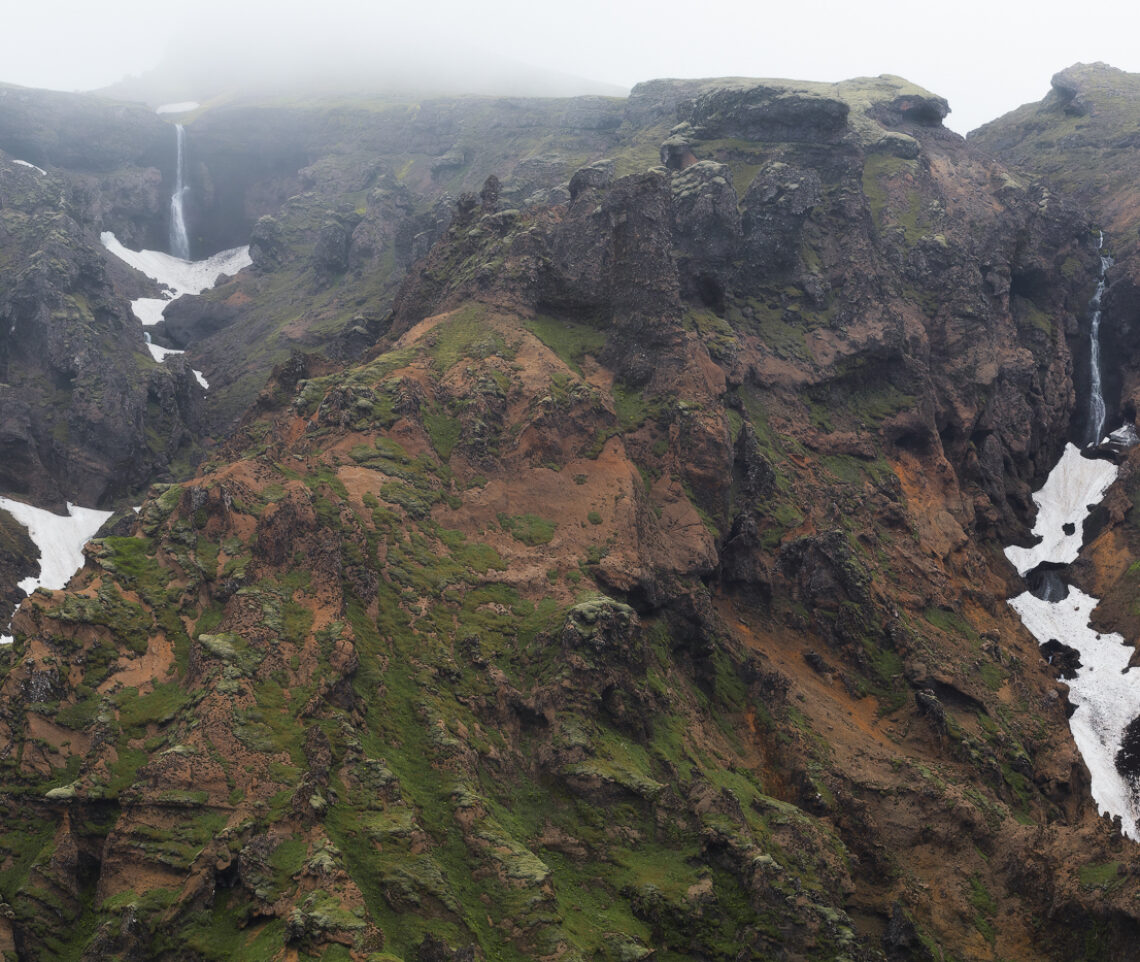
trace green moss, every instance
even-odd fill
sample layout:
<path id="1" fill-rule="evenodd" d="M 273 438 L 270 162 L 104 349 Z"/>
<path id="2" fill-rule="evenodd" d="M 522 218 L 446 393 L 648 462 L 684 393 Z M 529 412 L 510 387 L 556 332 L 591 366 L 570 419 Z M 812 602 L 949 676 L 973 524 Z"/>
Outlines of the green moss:
<path id="1" fill-rule="evenodd" d="M 877 229 L 881 230 L 886 226 L 890 200 L 887 184 L 901 174 L 914 171 L 916 167 L 915 161 L 898 157 L 888 153 L 873 152 L 867 156 L 864 166 L 862 183 L 864 194 L 867 198 L 873 220 Z M 909 206 L 907 216 L 912 212 Z"/>
<path id="2" fill-rule="evenodd" d="M 482 359 L 492 355 L 497 355 L 509 358 L 513 356 L 502 336 L 488 326 L 489 309 L 484 305 L 476 303 L 467 303 L 452 316 L 434 326 L 428 337 L 429 351 L 439 373 L 445 373 L 463 358 Z"/>
<path id="3" fill-rule="evenodd" d="M 1016 295 L 1011 295 L 1010 301 L 1012 314 L 1020 327 L 1027 326 L 1038 331 L 1052 339 L 1056 336 L 1057 330 L 1050 314 L 1040 308 L 1029 299 Z"/>
<path id="4" fill-rule="evenodd" d="M 727 310 L 728 319 L 735 328 L 754 331 L 768 350 L 778 357 L 791 360 L 805 360 L 811 358 L 807 346 L 806 333 L 810 326 L 801 313 L 788 310 L 775 298 L 751 298 L 746 301 L 730 300 Z"/>
<path id="5" fill-rule="evenodd" d="M 74 703 L 63 707 L 56 713 L 55 719 L 58 724 L 79 731 L 85 728 L 94 721 L 99 712 L 101 701 L 100 697 L 92 692 Z"/>
<path id="6" fill-rule="evenodd" d="M 118 758 L 112 767 L 109 780 L 105 789 L 105 795 L 109 798 L 115 798 L 123 791 L 134 784 L 139 769 L 148 762 L 149 756 L 145 751 L 120 745 L 117 749 Z"/>
<path id="7" fill-rule="evenodd" d="M 439 501 L 441 497 L 440 493 L 422 486 L 415 486 L 399 481 L 392 481 L 382 484 L 380 491 L 381 497 L 388 502 L 398 505 L 413 519 L 424 519 L 429 515 L 433 505 Z"/>
<path id="8" fill-rule="evenodd" d="M 973 920 L 973 924 L 980 934 L 991 944 L 995 941 L 996 933 L 993 922 L 993 918 L 998 909 L 998 905 L 979 876 L 975 875 L 969 878 L 969 900 L 976 913 Z"/>
<path id="9" fill-rule="evenodd" d="M 980 638 L 977 633 L 959 613 L 939 607 L 935 607 L 925 609 L 923 616 L 928 623 L 949 634 L 963 636 L 980 647 Z"/>
<path id="10" fill-rule="evenodd" d="M 308 607 L 291 600 L 286 600 L 282 609 L 282 615 L 283 637 L 294 644 L 301 646 L 308 635 L 314 621 L 314 614 Z"/>
<path id="11" fill-rule="evenodd" d="M 560 358 L 580 378 L 583 374 L 581 365 L 586 356 L 599 354 L 606 342 L 605 332 L 591 326 L 544 315 L 538 315 L 534 318 L 523 322 L 525 327 Z"/>
<path id="12" fill-rule="evenodd" d="M 555 531 L 558 527 L 557 523 L 533 514 L 527 514 L 516 516 L 511 516 L 500 512 L 498 519 L 500 527 L 511 534 L 514 539 L 526 545 L 533 547 L 549 543 L 552 539 Z"/>
<path id="13" fill-rule="evenodd" d="M 1004 683 L 1005 677 L 1005 672 L 997 665 L 989 662 L 985 662 L 978 668 L 979 674 L 985 685 L 992 691 L 997 691 L 1001 689 Z"/>
<path id="14" fill-rule="evenodd" d="M 615 409 L 619 424 L 619 429 L 624 432 L 635 428 L 660 411 L 661 401 L 648 399 L 641 390 L 616 382 L 612 391 Z"/>
<path id="15" fill-rule="evenodd" d="M 277 892 L 286 892 L 291 886 L 293 877 L 302 871 L 308 852 L 308 844 L 304 839 L 296 838 L 290 838 L 279 843 L 270 856 L 270 863 L 274 871 L 274 884 Z"/>
<path id="16" fill-rule="evenodd" d="M 462 431 L 462 425 L 459 419 L 442 410 L 434 408 L 423 413 L 422 422 L 436 452 L 444 462 L 448 461 L 454 448 L 459 442 Z"/>
<path id="17" fill-rule="evenodd" d="M 126 599 L 115 584 L 105 582 L 94 597 L 71 594 L 64 595 L 61 606 L 48 610 L 49 615 L 66 624 L 81 624 L 101 626 L 109 630 L 115 639 L 124 642 L 130 650 L 138 654 L 146 653 L 150 636 L 154 629 L 154 618 L 144 607 Z"/>
<path id="18" fill-rule="evenodd" d="M 191 698 L 177 683 L 167 683 L 154 686 L 153 692 L 140 696 L 135 688 L 123 688 L 116 694 L 114 700 L 119 712 L 119 722 L 124 730 L 137 729 L 153 723 L 158 724 L 171 720 Z"/>
<path id="19" fill-rule="evenodd" d="M 246 911 L 231 890 L 221 889 L 208 908 L 202 908 L 190 913 L 184 922 L 175 929 L 160 932 L 156 947 L 159 951 L 173 953 L 190 951 L 211 962 L 265 962 L 278 956 L 283 950 L 286 943 L 286 926 L 284 920 L 274 919 L 270 921 L 248 920 Z"/>
<path id="20" fill-rule="evenodd" d="M 709 309 L 689 310 L 684 320 L 685 326 L 697 332 L 709 351 L 710 355 L 716 360 L 728 360 L 736 353 L 738 342 L 736 333 L 728 322 Z"/>
<path id="21" fill-rule="evenodd" d="M 1087 888 L 1099 888 L 1109 891 L 1114 890 L 1122 885 L 1124 880 L 1121 863 L 1116 861 L 1082 866 L 1079 870 L 1080 883 Z"/>

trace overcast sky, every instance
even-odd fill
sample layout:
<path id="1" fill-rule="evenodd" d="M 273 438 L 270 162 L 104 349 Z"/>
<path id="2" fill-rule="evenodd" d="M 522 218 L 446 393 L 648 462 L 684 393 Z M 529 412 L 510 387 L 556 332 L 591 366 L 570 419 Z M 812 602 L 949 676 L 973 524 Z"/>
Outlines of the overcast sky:
<path id="1" fill-rule="evenodd" d="M 348 42 L 375 43 L 379 57 L 389 44 L 430 54 L 460 47 L 474 57 L 507 58 L 626 87 L 654 77 L 755 76 L 828 81 L 884 73 L 899 74 L 948 99 L 953 112 L 946 123 L 962 133 L 1048 92 L 1051 74 L 1075 62 L 1104 61 L 1126 70 L 1140 71 L 1140 6 L 1117 4 L 1109 18 L 1056 0 L 964 0 L 937 4 L 892 0 L 655 0 L 576 0 L 549 5 L 539 0 L 252 0 L 105 0 L 89 4 L 74 0 L 5 1 L 0 46 L 0 81 L 65 90 L 93 89 L 154 67 L 167 52 L 190 59 L 210 37 L 255 47 L 276 34 L 302 37 L 314 59 L 333 55 Z"/>

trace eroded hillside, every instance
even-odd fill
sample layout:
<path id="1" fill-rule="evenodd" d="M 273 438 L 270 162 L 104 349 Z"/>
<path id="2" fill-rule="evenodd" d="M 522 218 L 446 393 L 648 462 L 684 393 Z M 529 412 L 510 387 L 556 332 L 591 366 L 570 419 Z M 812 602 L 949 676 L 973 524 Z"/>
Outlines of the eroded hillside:
<path id="1" fill-rule="evenodd" d="M 1098 815 L 1066 723 L 1066 689 L 1004 602 L 1017 581 L 999 546 L 1028 529 L 1030 494 L 1062 449 L 1074 409 L 1073 356 L 1097 273 L 1096 238 L 1083 210 L 981 155 L 941 125 L 945 102 L 892 77 L 835 85 L 748 81 L 647 83 L 623 106 L 620 154 L 594 159 L 535 194 L 515 167 L 464 187 L 395 291 L 368 287 L 396 276 L 351 256 L 362 221 L 336 246 L 276 215 L 283 255 L 199 303 L 229 304 L 235 329 L 272 284 L 297 308 L 354 291 L 363 321 L 338 360 L 297 351 L 281 362 L 232 437 L 187 480 L 154 488 L 141 511 L 88 548 L 88 564 L 65 591 L 35 593 L 18 612 L 0 691 L 0 741 L 8 815 L 0 832 L 0 940 L 17 958 L 246 959 L 1125 959 L 1138 929 L 1129 843 Z M 317 277 L 302 244 L 347 254 Z M 382 239 L 394 223 L 372 191 L 364 206 Z"/>

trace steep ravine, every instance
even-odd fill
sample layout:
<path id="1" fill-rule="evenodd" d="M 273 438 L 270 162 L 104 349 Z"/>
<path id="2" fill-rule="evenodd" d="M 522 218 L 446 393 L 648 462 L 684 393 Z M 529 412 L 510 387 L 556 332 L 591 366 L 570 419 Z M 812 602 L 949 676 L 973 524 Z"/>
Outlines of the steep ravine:
<path id="1" fill-rule="evenodd" d="M 1068 691 L 1006 602 L 1015 580 L 1000 545 L 1027 534 L 1034 491 L 1061 455 L 1077 404 L 1072 347 L 1083 335 L 1099 254 L 1082 210 L 983 156 L 941 125 L 945 101 L 890 76 L 831 85 L 741 80 L 645 83 L 626 103 L 559 103 L 561 126 L 521 143 L 487 134 L 500 110 L 539 116 L 541 104 L 477 105 L 486 128 L 464 126 L 458 108 L 436 105 L 440 123 L 386 109 L 356 140 L 357 116 L 341 114 L 301 131 L 321 163 L 304 188 L 254 227 L 252 268 L 186 313 L 188 330 L 216 321 L 228 336 L 272 328 L 285 354 L 231 435 L 184 481 L 152 487 L 139 513 L 87 548 L 87 563 L 67 589 L 35 592 L 13 621 L 14 645 L 0 654 L 1 948 L 21 958 L 223 960 L 941 960 L 1126 959 L 1140 935 L 1131 843 L 1100 816 L 1068 724 Z M 327 129 L 353 143 L 404 130 L 405 179 L 318 152 Z M 432 182 L 465 188 L 407 245 L 418 205 L 401 191 Z M 553 144 L 568 126 L 583 157 L 478 169 Z M 1101 556 L 1130 473 L 1127 459 L 1088 550 Z M 240 114 L 251 136 L 286 138 L 278 110 Z M 245 196 L 268 206 L 289 180 L 278 172 Z M 218 114 L 240 183 L 237 117 Z M 294 350 L 309 338 L 341 347 L 334 359 Z M 362 251 L 401 253 L 400 270 L 378 268 Z M 208 112 L 190 127 L 187 149 L 207 142 Z"/>
<path id="2" fill-rule="evenodd" d="M 75 488 L 74 480 L 63 473 L 40 479 L 39 490 L 20 489 L 23 499 L 0 498 L 0 508 L 26 529 L 36 547 L 13 573 L 40 568 L 38 577 L 31 574 L 20 580 L 19 587 L 29 594 L 39 585 L 61 589 L 82 563 L 81 547 L 113 513 L 74 505 L 69 500 L 63 510 L 54 512 L 35 506 L 45 485 L 69 495 Z M 153 251 L 134 252 L 123 247 L 109 230 L 100 235 L 101 244 L 123 261 L 163 286 L 163 298 L 136 298 L 131 305 L 132 315 L 145 326 L 160 322 L 167 303 L 185 294 L 196 294 L 212 286 L 218 278 L 249 266 L 248 247 L 227 251 L 197 263 Z M 182 214 L 184 129 L 179 125 L 175 127 L 177 151 L 176 185 L 171 198 L 171 242 L 180 252 L 188 253 L 188 243 Z M 149 333 L 143 333 L 147 349 L 155 361 L 162 362 L 170 355 L 182 353 L 153 344 Z M 49 425 L 54 438 L 66 441 L 69 435 L 62 411 L 52 412 L 59 420 Z M 103 342 L 109 367 L 122 362 L 110 344 Z M 12 162 L 47 179 L 47 172 L 18 159 Z M 17 321 L 14 317 L 8 332 L 10 341 L 18 340 Z M 203 390 L 208 386 L 200 371 L 191 371 Z M 11 611 L 6 602 L 0 609 L 0 616 L 6 623 Z M 12 639 L 0 631 L 0 643 L 11 643 Z M 80 292 L 77 303 L 86 304 L 86 296 Z M 37 479 L 23 477 L 24 486 Z M 63 326 L 79 319 L 68 317 Z"/>

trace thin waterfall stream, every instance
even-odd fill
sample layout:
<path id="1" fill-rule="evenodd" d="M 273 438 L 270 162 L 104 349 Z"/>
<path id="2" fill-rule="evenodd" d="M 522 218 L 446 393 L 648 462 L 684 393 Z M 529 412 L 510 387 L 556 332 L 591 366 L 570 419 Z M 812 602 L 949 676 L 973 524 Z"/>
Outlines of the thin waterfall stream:
<path id="1" fill-rule="evenodd" d="M 190 244 L 185 220 L 184 203 L 184 195 L 186 191 L 185 178 L 185 127 L 176 123 L 176 172 L 175 187 L 171 197 L 170 214 L 170 251 L 173 256 L 185 260 L 190 260 Z"/>
<path id="2" fill-rule="evenodd" d="M 1097 288 L 1090 304 L 1090 386 L 1089 423 L 1086 440 L 1086 444 L 1095 445 L 1101 441 L 1106 416 L 1106 404 L 1103 396 L 1100 348 L 1100 329 L 1102 314 L 1101 304 L 1106 285 L 1106 273 L 1113 262 L 1112 257 L 1099 253 L 1100 269 Z M 1104 235 L 1102 231 L 1098 231 L 1097 252 L 1103 252 Z"/>
<path id="3" fill-rule="evenodd" d="M 1140 722 L 1140 669 L 1133 673 L 1129 665 L 1133 650 L 1119 634 L 1097 632 L 1089 623 L 1099 600 L 1064 582 L 1060 572 L 1076 560 L 1084 542 L 1083 524 L 1117 477 L 1117 464 L 1095 454 L 1121 450 L 1138 442 L 1132 424 L 1115 430 L 1101 445 L 1107 413 L 1102 390 L 1099 337 L 1102 299 L 1113 258 L 1101 253 L 1098 284 L 1090 305 L 1090 392 L 1087 455 L 1070 442 L 1040 490 L 1032 496 L 1039 512 L 1032 532 L 1038 541 L 1030 547 L 1008 546 L 1004 552 L 1031 588 L 1008 601 L 1051 661 L 1059 654 L 1074 711 L 1069 720 L 1072 735 L 1091 776 L 1091 792 L 1100 812 L 1120 817 L 1123 833 L 1140 841 L 1140 767 L 1136 767 L 1136 753 L 1129 750 Z M 1098 232 L 1097 252 L 1103 251 L 1104 235 Z"/>
<path id="4" fill-rule="evenodd" d="M 104 247 L 112 254 L 159 283 L 164 289 L 161 297 L 139 298 L 131 302 L 132 311 L 145 329 L 163 321 L 163 312 L 170 302 L 182 296 L 198 294 L 214 286 L 223 277 L 231 276 L 252 264 L 248 245 L 221 251 L 198 261 L 189 261 L 189 242 L 184 213 L 184 199 L 187 189 L 185 181 L 185 128 L 176 123 L 177 167 L 175 188 L 171 198 L 170 253 L 150 250 L 133 251 L 121 244 L 112 232 L 103 232 L 100 237 Z M 154 344 L 147 330 L 142 334 L 153 359 L 161 362 L 168 356 L 184 352 Z M 195 108 L 195 103 L 180 103 L 159 107 L 157 113 L 178 112 Z M 194 369 L 193 374 L 203 389 L 208 389 L 209 385 L 202 373 Z"/>
<path id="5" fill-rule="evenodd" d="M 177 164 L 175 189 L 171 197 L 170 253 L 149 250 L 135 251 L 125 248 L 110 231 L 101 233 L 101 242 L 108 252 L 165 287 L 162 298 L 136 298 L 131 304 L 132 311 L 144 328 L 143 335 L 151 356 L 160 362 L 170 355 L 184 352 L 153 344 L 146 327 L 161 322 L 165 306 L 180 296 L 197 294 L 214 286 L 221 278 L 233 275 L 251 265 L 248 246 L 228 249 L 196 262 L 189 261 L 190 248 L 183 207 L 185 191 L 185 129 L 180 123 L 176 128 Z M 61 515 L 10 499 L 0 498 L 0 507 L 27 529 L 40 554 L 40 575 L 23 579 L 19 586 L 29 595 L 40 585 L 53 589 L 63 588 L 73 573 L 83 565 L 83 547 L 112 513 L 67 504 L 67 515 Z M 179 112 L 196 108 L 196 103 L 180 103 L 158 108 L 158 113 Z M 209 386 L 201 371 L 193 370 L 193 374 L 204 391 Z M 12 644 L 13 638 L 0 630 L 0 645 Z"/>

